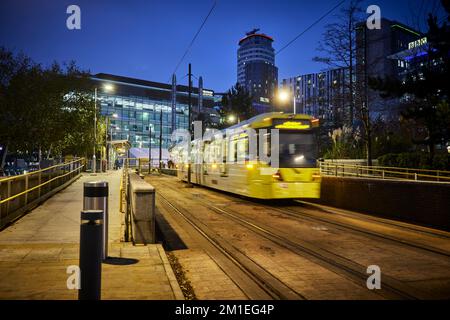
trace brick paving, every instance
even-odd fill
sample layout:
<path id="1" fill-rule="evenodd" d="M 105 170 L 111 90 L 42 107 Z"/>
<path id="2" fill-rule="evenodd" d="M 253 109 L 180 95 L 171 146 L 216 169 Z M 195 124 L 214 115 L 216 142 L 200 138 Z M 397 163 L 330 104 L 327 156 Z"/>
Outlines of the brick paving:
<path id="1" fill-rule="evenodd" d="M 109 182 L 109 235 L 110 239 L 109 256 L 115 258 L 102 265 L 102 299 L 184 299 L 166 256 L 161 245 L 134 246 L 130 243 L 120 243 L 121 220 L 118 209 L 120 174 L 118 170 L 95 176 L 84 175 L 70 186 L 57 194 L 10 226 L 0 232 L 0 299 L 77 299 L 78 294 L 77 290 L 69 290 L 66 283 L 69 276 L 66 272 L 68 265 L 78 265 L 79 251 L 80 214 L 82 207 L 83 182 L 104 179 Z M 133 264 L 122 264 L 133 259 Z"/>

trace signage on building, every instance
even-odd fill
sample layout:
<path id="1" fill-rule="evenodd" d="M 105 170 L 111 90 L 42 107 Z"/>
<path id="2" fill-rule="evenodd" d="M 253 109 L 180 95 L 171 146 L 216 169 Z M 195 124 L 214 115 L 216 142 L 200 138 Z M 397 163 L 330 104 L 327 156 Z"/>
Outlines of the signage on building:
<path id="1" fill-rule="evenodd" d="M 210 96 L 210 97 L 214 96 L 214 92 L 212 91 L 203 89 L 202 92 L 204 97 L 205 96 Z"/>
<path id="2" fill-rule="evenodd" d="M 408 49 L 411 49 L 422 46 L 427 43 L 427 37 L 423 37 L 423 38 L 417 40 L 409 43 L 408 45 Z"/>

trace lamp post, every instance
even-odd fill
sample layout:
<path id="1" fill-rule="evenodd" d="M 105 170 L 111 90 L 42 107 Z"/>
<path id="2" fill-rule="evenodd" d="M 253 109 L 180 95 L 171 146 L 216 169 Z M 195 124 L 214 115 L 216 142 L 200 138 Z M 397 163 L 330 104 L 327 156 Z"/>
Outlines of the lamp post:
<path id="1" fill-rule="evenodd" d="M 106 147 L 107 167 L 110 169 L 112 169 L 111 162 L 111 151 L 113 138 L 112 131 L 113 126 L 112 125 L 110 122 L 110 117 L 107 117 L 106 119 L 107 121 L 105 131 L 105 139 Z M 108 138 L 107 140 L 108 134 L 108 125 L 109 123 L 110 133 L 110 145 L 108 149 Z M 116 119 L 118 118 L 118 114 L 113 112 L 112 117 Z"/>
<path id="2" fill-rule="evenodd" d="M 95 174 L 97 170 L 96 169 L 96 156 L 97 136 L 97 94 L 98 90 L 96 86 L 94 89 L 94 137 L 93 156 L 93 174 Z M 114 87 L 110 84 L 105 84 L 104 83 L 103 88 L 106 92 L 112 91 Z"/>
<path id="3" fill-rule="evenodd" d="M 288 101 L 290 99 L 290 95 L 288 91 L 284 90 L 283 90 L 279 92 L 279 94 L 278 98 L 283 102 Z M 294 87 L 293 102 L 293 113 L 296 114 L 296 100 L 295 89 Z"/>
<path id="4" fill-rule="evenodd" d="M 97 87 L 95 87 L 94 94 L 94 137 L 93 156 L 93 166 L 92 173 L 95 174 L 96 172 L 96 142 L 97 124 L 97 107 L 96 109 L 97 103 Z"/>
<path id="5" fill-rule="evenodd" d="M 227 121 L 231 124 L 235 123 L 236 119 L 238 124 L 240 123 L 240 119 L 239 116 L 236 116 L 232 114 L 227 117 Z"/>
<path id="6" fill-rule="evenodd" d="M 163 124 L 163 107 L 161 104 L 160 109 L 160 127 L 159 144 L 159 172 L 161 175 L 162 165 L 162 142 Z"/>

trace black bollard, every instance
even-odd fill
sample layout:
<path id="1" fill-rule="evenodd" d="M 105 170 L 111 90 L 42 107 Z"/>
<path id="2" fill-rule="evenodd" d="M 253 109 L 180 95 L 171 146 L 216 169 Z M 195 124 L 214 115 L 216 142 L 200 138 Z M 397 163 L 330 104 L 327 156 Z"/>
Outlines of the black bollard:
<path id="1" fill-rule="evenodd" d="M 103 240 L 103 210 L 87 210 L 81 212 L 80 241 L 79 264 L 81 276 L 81 287 L 78 293 L 78 300 L 100 300 L 101 296 L 101 272 L 102 262 Z"/>
<path id="2" fill-rule="evenodd" d="M 83 206 L 83 210 L 102 210 L 104 214 L 103 217 L 103 246 L 102 259 L 106 260 L 108 256 L 108 226 L 109 222 L 108 215 L 108 182 L 104 181 L 92 181 L 90 182 L 85 182 L 84 185 Z"/>

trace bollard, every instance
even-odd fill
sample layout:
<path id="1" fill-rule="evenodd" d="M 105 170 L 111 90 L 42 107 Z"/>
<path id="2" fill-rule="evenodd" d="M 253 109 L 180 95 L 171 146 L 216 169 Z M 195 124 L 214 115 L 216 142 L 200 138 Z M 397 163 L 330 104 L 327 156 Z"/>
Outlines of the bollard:
<path id="1" fill-rule="evenodd" d="M 81 212 L 80 240 L 79 264 L 81 276 L 81 287 L 78 293 L 78 300 L 100 300 L 101 296 L 101 277 L 103 238 L 103 228 L 102 224 L 104 215 L 102 210 L 87 210 Z"/>
<path id="2" fill-rule="evenodd" d="M 108 226 L 109 222 L 108 215 L 108 182 L 104 181 L 95 181 L 91 182 L 84 182 L 84 191 L 83 210 L 103 210 L 103 238 L 102 259 L 106 260 L 108 256 Z"/>

